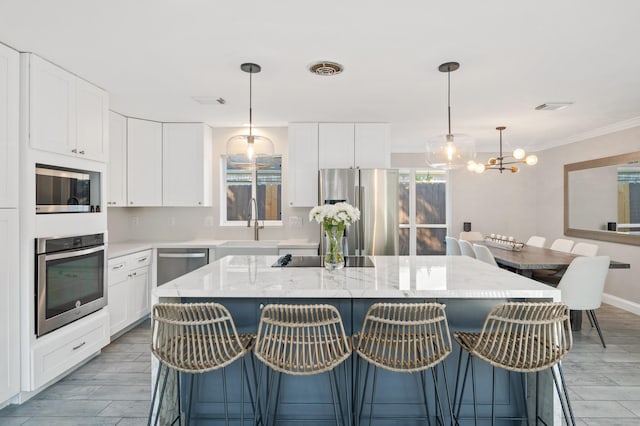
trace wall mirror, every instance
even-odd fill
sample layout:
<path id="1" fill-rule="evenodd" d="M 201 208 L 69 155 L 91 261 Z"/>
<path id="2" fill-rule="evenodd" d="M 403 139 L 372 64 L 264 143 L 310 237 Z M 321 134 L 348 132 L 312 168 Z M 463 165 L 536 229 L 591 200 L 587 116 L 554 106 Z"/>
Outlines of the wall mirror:
<path id="1" fill-rule="evenodd" d="M 625 154 L 564 165 L 564 229 L 565 235 L 627 244 L 640 245 L 640 152 Z"/>

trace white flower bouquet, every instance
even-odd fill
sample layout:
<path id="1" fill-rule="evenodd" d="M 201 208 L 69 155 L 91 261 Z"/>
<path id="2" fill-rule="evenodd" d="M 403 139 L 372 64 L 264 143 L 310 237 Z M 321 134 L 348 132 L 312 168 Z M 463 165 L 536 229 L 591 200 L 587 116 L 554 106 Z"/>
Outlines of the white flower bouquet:
<path id="1" fill-rule="evenodd" d="M 314 207 L 309 214 L 309 221 L 314 220 L 320 224 L 322 224 L 325 231 L 332 231 L 336 226 L 338 231 L 344 231 L 346 226 L 360 219 L 360 213 L 359 209 L 345 202 L 342 202 L 334 204 L 327 204 Z"/>
<path id="2" fill-rule="evenodd" d="M 344 202 L 339 203 L 321 205 L 313 208 L 309 214 L 309 221 L 314 220 L 321 224 L 326 234 L 327 240 L 326 249 L 326 253 L 324 261 L 325 268 L 332 270 L 336 270 L 344 267 L 344 258 L 341 241 L 346 227 L 352 223 L 360 219 L 360 210 Z"/>

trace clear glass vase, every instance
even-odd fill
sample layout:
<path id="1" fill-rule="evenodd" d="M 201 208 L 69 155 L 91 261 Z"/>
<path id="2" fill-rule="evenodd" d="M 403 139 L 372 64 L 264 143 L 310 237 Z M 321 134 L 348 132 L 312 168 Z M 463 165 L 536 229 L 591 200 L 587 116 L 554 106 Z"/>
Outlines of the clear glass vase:
<path id="1" fill-rule="evenodd" d="M 324 263 L 325 268 L 329 270 L 337 270 L 343 268 L 345 261 L 343 251 L 343 247 L 344 227 L 337 226 L 333 226 L 329 228 L 325 228 L 326 240 Z"/>

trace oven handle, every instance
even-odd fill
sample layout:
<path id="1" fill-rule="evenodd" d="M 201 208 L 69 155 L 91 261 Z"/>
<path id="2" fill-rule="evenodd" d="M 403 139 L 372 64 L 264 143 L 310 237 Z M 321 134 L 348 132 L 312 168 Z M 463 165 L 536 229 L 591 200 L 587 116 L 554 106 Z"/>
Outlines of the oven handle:
<path id="1" fill-rule="evenodd" d="M 102 246 L 98 246 L 80 250 L 68 251 L 50 254 L 44 254 L 45 261 L 77 257 L 86 255 L 94 253 L 105 250 L 105 245 L 100 245 Z"/>
<path id="2" fill-rule="evenodd" d="M 157 257 L 164 258 L 204 258 L 206 254 L 204 253 L 160 253 Z"/>

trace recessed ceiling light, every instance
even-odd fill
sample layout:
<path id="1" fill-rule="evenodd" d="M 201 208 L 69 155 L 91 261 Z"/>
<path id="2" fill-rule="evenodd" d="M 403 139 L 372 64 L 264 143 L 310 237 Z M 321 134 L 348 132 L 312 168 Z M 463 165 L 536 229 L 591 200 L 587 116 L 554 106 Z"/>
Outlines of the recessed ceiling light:
<path id="1" fill-rule="evenodd" d="M 573 102 L 546 102 L 546 103 L 539 105 L 535 107 L 535 110 L 550 110 L 548 111 L 560 110 L 564 109 L 573 104 Z"/>
<path id="2" fill-rule="evenodd" d="M 225 99 L 221 97 L 207 96 L 196 96 L 192 97 L 192 99 L 197 102 L 204 105 L 213 105 L 218 104 L 223 105 L 227 102 L 226 101 Z"/>
<path id="3" fill-rule="evenodd" d="M 319 61 L 309 66 L 309 71 L 314 74 L 322 76 L 333 76 L 341 73 L 345 69 L 342 65 L 334 62 L 326 61 Z"/>

